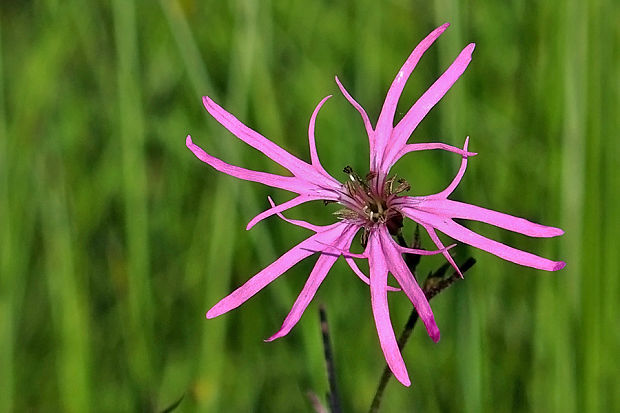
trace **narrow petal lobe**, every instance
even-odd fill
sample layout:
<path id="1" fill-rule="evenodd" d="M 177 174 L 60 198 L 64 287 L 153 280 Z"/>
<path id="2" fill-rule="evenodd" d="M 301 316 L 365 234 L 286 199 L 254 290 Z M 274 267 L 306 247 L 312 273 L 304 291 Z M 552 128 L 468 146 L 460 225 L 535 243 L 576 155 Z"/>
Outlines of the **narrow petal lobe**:
<path id="1" fill-rule="evenodd" d="M 523 218 L 517 217 L 474 205 L 446 199 L 422 199 L 415 204 L 415 208 L 440 216 L 451 218 L 456 218 L 473 220 L 482 222 L 532 237 L 553 237 L 561 235 L 565 232 L 558 228 L 546 226 L 529 221 Z"/>
<path id="2" fill-rule="evenodd" d="M 302 290 L 295 302 L 290 312 L 284 321 L 280 330 L 265 341 L 269 342 L 286 335 L 295 326 L 327 275 L 329 271 L 338 258 L 338 252 L 330 247 L 326 247 L 325 251 L 331 254 L 321 254 L 317 261 Z M 334 242 L 337 247 L 347 249 L 356 231 L 354 227 L 345 225 L 343 233 Z"/>
<path id="3" fill-rule="evenodd" d="M 446 23 L 431 32 L 428 36 L 417 45 L 398 72 L 389 89 L 377 122 L 376 131 L 376 157 L 376 162 L 382 161 L 383 157 L 383 153 L 388 144 L 388 139 L 391 139 L 393 127 L 394 117 L 399 99 L 406 83 L 412 72 L 422 56 L 426 51 L 443 32 L 450 26 Z M 374 166 L 378 167 L 380 166 L 377 162 Z"/>
<path id="4" fill-rule="evenodd" d="M 335 80 L 341 92 L 349 102 L 359 113 L 362 118 L 368 136 L 369 142 L 370 156 L 372 160 L 374 150 L 374 137 L 375 133 L 372 126 L 371 122 L 366 112 L 360 104 L 352 97 L 341 83 L 336 75 Z"/>
<path id="5" fill-rule="evenodd" d="M 294 174 L 307 172 L 309 165 L 288 152 L 270 140 L 248 127 L 240 121 L 233 115 L 224 109 L 207 96 L 203 96 L 203 103 L 208 112 L 221 124 L 238 138 L 261 152 L 271 159 L 284 167 Z"/>
<path id="6" fill-rule="evenodd" d="M 469 157 L 477 155 L 477 153 L 473 152 L 469 152 L 457 147 L 441 143 L 418 143 L 414 144 L 408 144 L 403 147 L 396 156 L 392 163 L 394 164 L 403 156 L 408 153 L 416 151 L 431 150 L 442 150 L 458 154 L 462 156 Z"/>
<path id="7" fill-rule="evenodd" d="M 422 120 L 435 105 L 447 92 L 456 81 L 464 72 L 471 60 L 471 56 L 476 44 L 471 43 L 463 49 L 463 50 L 451 65 L 424 94 L 420 97 L 394 129 L 382 166 L 384 170 L 388 170 L 393 165 L 395 156 L 403 147 L 415 129 Z"/>
<path id="8" fill-rule="evenodd" d="M 289 177 L 251 170 L 229 164 L 208 154 L 198 146 L 193 143 L 189 134 L 186 139 L 186 146 L 193 152 L 195 156 L 215 169 L 229 175 L 241 179 L 261 183 L 265 185 L 298 193 L 311 190 L 306 183 L 295 177 Z"/>
<path id="9" fill-rule="evenodd" d="M 426 227 L 430 226 L 446 234 L 454 239 L 486 251 L 506 260 L 517 264 L 548 271 L 556 271 L 563 268 L 566 263 L 553 261 L 509 246 L 482 236 L 447 218 L 443 218 L 430 213 L 410 208 L 403 208 L 403 212 L 408 216 Z"/>
<path id="10" fill-rule="evenodd" d="M 300 195 L 292 199 L 276 206 L 272 206 L 272 207 L 260 213 L 250 220 L 246 227 L 246 230 L 249 230 L 255 225 L 264 219 L 278 213 L 282 212 L 286 210 L 310 201 L 326 198 L 319 196 L 304 195 Z"/>
<path id="11" fill-rule="evenodd" d="M 468 160 L 468 156 L 463 156 L 459 170 L 454 178 L 447 188 L 440 192 L 436 194 L 429 196 L 429 198 L 447 198 L 456 189 L 465 173 L 467 166 Z M 467 137 L 464 144 L 463 150 L 467 152 L 469 137 Z"/>
<path id="12" fill-rule="evenodd" d="M 210 319 L 218 316 L 238 307 L 301 260 L 315 253 L 315 251 L 321 251 L 325 249 L 325 244 L 331 244 L 341 237 L 349 224 L 339 222 L 335 224 L 325 227 L 325 230 L 312 236 L 298 244 L 261 271 L 251 278 L 244 284 L 229 295 L 220 301 L 207 312 L 206 317 Z"/>
<path id="13" fill-rule="evenodd" d="M 380 230 L 380 240 L 390 271 L 394 276 L 405 293 L 410 300 L 424 324 L 430 337 L 436 342 L 439 341 L 440 333 L 436 323 L 429 303 L 424 293 L 418 284 L 413 275 L 405 263 L 401 254 L 396 247 L 396 245 L 389 234 L 383 226 Z"/>
<path id="14" fill-rule="evenodd" d="M 318 113 L 323 105 L 333 95 L 328 95 L 319 102 L 312 114 L 309 124 L 308 136 L 309 138 L 309 147 L 311 158 L 311 162 L 313 167 L 318 171 L 326 176 L 330 177 L 321 164 L 316 147 L 315 134 L 315 124 Z"/>
<path id="15" fill-rule="evenodd" d="M 374 319 L 382 350 L 387 363 L 394 375 L 403 385 L 408 386 L 411 384 L 393 329 L 389 313 L 387 298 L 387 284 L 388 268 L 377 230 L 372 232 L 369 239 L 367 248 L 370 270 L 370 278 L 371 302 Z"/>

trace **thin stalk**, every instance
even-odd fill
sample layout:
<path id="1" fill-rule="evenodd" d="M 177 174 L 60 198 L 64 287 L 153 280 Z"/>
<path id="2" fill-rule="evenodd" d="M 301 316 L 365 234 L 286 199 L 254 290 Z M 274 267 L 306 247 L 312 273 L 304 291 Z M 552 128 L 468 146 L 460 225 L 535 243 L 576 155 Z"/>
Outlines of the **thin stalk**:
<path id="1" fill-rule="evenodd" d="M 154 339 L 154 307 L 150 273 L 149 211 L 147 205 L 147 179 L 145 153 L 144 115 L 142 105 L 137 19 L 135 1 L 116 0 L 112 3 L 115 45 L 117 50 L 117 63 L 116 70 L 118 90 L 118 136 L 120 140 L 120 153 L 119 164 L 122 169 L 122 183 L 123 193 L 127 266 L 127 291 L 125 299 L 127 321 L 124 325 L 124 336 L 132 381 L 140 390 L 139 403 L 145 410 L 149 404 L 156 378 L 154 365 L 156 341 Z"/>
<path id="2" fill-rule="evenodd" d="M 421 256 L 414 254 L 405 254 L 405 261 L 408 267 L 416 280 L 417 278 L 415 270 L 420 261 Z M 421 247 L 420 238 L 420 234 L 419 225 L 416 225 L 413 241 L 411 247 L 412 248 L 416 249 Z M 398 244 L 405 248 L 409 247 L 401 231 L 400 230 L 396 236 Z"/>
<path id="3" fill-rule="evenodd" d="M 457 272 L 453 271 L 452 276 L 443 279 L 443 275 L 450 264 L 445 264 L 427 277 L 422 288 L 428 301 L 447 288 L 460 278 Z M 370 413 L 374 413 L 378 412 L 384 391 L 393 373 L 386 364 L 381 377 L 377 389 L 369 410 Z M 413 331 L 419 317 L 417 312 L 414 307 L 398 340 L 398 348 L 402 351 Z M 475 259 L 470 257 L 460 267 L 463 274 L 475 264 Z"/>
<path id="4" fill-rule="evenodd" d="M 329 385 L 330 387 L 327 397 L 329 403 L 330 409 L 332 413 L 340 413 L 342 412 L 339 394 L 337 387 L 334 364 L 333 353 L 331 346 L 329 331 L 325 307 L 324 305 L 320 305 L 319 310 L 322 336 L 323 340 L 324 352 Z"/>

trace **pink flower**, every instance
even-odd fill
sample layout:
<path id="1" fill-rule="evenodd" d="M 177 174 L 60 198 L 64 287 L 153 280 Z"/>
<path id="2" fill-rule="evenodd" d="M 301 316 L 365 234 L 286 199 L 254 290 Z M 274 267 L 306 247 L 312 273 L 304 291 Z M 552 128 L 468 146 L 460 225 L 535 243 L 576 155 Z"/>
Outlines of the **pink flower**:
<path id="1" fill-rule="evenodd" d="M 210 155 L 193 143 L 189 135 L 186 140 L 187 147 L 201 160 L 217 170 L 238 178 L 286 190 L 298 195 L 277 207 L 269 198 L 272 207 L 256 216 L 247 224 L 247 230 L 263 219 L 275 214 L 290 223 L 311 230 L 314 234 L 291 249 L 211 308 L 206 314 L 207 318 L 213 318 L 238 307 L 302 259 L 318 253 L 318 259 L 306 283 L 278 332 L 265 341 L 271 341 L 287 334 L 298 321 L 336 260 L 342 255 L 355 274 L 370 286 L 372 309 L 381 347 L 390 368 L 400 382 L 408 386 L 410 382 L 391 324 L 386 292 L 397 289 L 387 285 L 388 272 L 393 275 L 414 306 L 432 339 L 438 342 L 439 332 L 430 305 L 402 257 L 405 252 L 424 255 L 442 253 L 454 268 L 461 273 L 447 250 L 436 234 L 436 229 L 455 239 L 521 265 L 551 271 L 562 269 L 565 264 L 540 257 L 483 237 L 454 222 L 453 218 L 476 220 L 534 237 L 549 237 L 562 235 L 561 229 L 539 225 L 526 220 L 476 206 L 447 199 L 459 183 L 465 171 L 468 157 L 476 154 L 468 151 L 468 138 L 462 149 L 440 143 L 406 143 L 414 129 L 461 75 L 469 64 L 475 45 L 470 43 L 431 87 L 420 97 L 395 127 L 394 120 L 397 103 L 407 80 L 422 55 L 448 27 L 447 22 L 433 31 L 415 48 L 396 76 L 388 92 L 374 129 L 364 109 L 351 97 L 336 77 L 338 86 L 345 97 L 360 113 L 368 135 L 370 150 L 370 172 L 364 177 L 359 176 L 348 167 L 344 169 L 350 178 L 343 184 L 327 173 L 320 163 L 315 144 L 314 130 L 317 114 L 330 95 L 319 102 L 310 119 L 309 130 L 310 163 L 301 160 L 242 123 L 208 97 L 202 99 L 208 112 L 234 135 L 290 171 L 291 177 L 250 170 L 228 164 Z M 452 182 L 446 189 L 434 195 L 417 197 L 399 195 L 410 188 L 406 181 L 389 178 L 390 169 L 404 154 L 414 151 L 440 149 L 459 154 L 462 158 L 461 168 Z M 304 221 L 287 219 L 281 213 L 288 209 L 312 200 L 334 201 L 344 206 L 337 214 L 339 221 L 328 226 L 317 226 Z M 403 248 L 391 238 L 399 232 L 405 215 L 425 228 L 439 250 L 433 251 Z M 354 237 L 361 229 L 364 254 L 354 254 L 348 251 Z M 368 259 L 370 273 L 368 278 L 356 265 L 354 258 Z"/>

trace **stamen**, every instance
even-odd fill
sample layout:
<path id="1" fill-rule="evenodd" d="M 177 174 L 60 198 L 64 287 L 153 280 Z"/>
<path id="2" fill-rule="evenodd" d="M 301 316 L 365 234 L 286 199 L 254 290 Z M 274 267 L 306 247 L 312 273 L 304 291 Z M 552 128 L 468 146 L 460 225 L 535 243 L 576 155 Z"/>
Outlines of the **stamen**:
<path id="1" fill-rule="evenodd" d="M 366 248 L 366 246 L 368 242 L 369 236 L 369 232 L 367 228 L 364 228 L 360 236 L 360 243 L 363 248 Z"/>
<path id="2" fill-rule="evenodd" d="M 334 215 L 338 218 L 342 220 L 354 220 L 358 218 L 359 214 L 356 212 L 346 208 L 344 208 L 334 212 Z"/>
<path id="3" fill-rule="evenodd" d="M 388 197 L 389 196 L 392 194 L 393 194 L 393 184 L 396 179 L 396 175 L 394 175 L 386 181 L 384 188 L 384 196 Z"/>
<path id="4" fill-rule="evenodd" d="M 366 182 L 369 182 L 377 176 L 377 173 L 373 171 L 369 171 L 371 172 L 368 172 L 365 178 Z"/>
<path id="5" fill-rule="evenodd" d="M 410 184 L 405 180 L 405 179 L 402 178 L 398 179 L 398 181 L 399 185 L 397 187 L 392 193 L 395 194 L 399 194 L 406 191 L 409 191 L 411 188 Z"/>
<path id="6" fill-rule="evenodd" d="M 339 202 L 346 207 L 334 214 L 340 219 L 354 222 L 363 228 L 360 241 L 363 247 L 367 243 L 369 234 L 373 227 L 379 224 L 385 224 L 392 235 L 397 234 L 402 227 L 403 217 L 399 210 L 391 205 L 397 194 L 410 189 L 410 185 L 404 180 L 394 176 L 386 180 L 382 190 L 375 190 L 377 173 L 372 171 L 365 175 L 364 180 L 350 166 L 346 166 L 342 171 L 348 175 L 349 179 L 343 183 L 343 188 Z"/>

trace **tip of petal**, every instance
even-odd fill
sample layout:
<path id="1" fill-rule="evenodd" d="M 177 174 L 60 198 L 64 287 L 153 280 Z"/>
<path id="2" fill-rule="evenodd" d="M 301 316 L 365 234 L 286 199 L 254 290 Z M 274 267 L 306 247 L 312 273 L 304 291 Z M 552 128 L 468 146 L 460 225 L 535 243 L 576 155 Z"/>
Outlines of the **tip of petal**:
<path id="1" fill-rule="evenodd" d="M 258 220 L 254 219 L 252 219 L 246 226 L 246 231 L 248 231 L 254 226 L 258 223 Z"/>
<path id="2" fill-rule="evenodd" d="M 187 135 L 186 140 L 186 146 L 189 147 L 193 145 L 193 142 L 190 135 Z"/>
<path id="3" fill-rule="evenodd" d="M 476 45 L 474 44 L 476 43 L 471 43 L 467 46 L 466 46 L 465 50 L 467 50 L 470 54 L 473 53 L 474 50 Z"/>
<path id="4" fill-rule="evenodd" d="M 251 228 L 264 219 L 261 215 L 263 213 L 259 214 L 250 220 L 246 226 L 246 231 L 249 231 Z M 270 202 L 274 202 L 271 200 L 270 198 Z M 273 203 L 272 206 L 273 208 Z"/>
<path id="5" fill-rule="evenodd" d="M 408 376 L 403 376 L 405 377 L 396 377 L 398 381 L 402 384 L 407 387 L 411 386 L 411 382 Z"/>
<path id="6" fill-rule="evenodd" d="M 449 24 L 451 23 L 447 22 L 438 27 L 439 29 L 443 29 L 444 31 L 451 25 Z"/>
<path id="7" fill-rule="evenodd" d="M 203 96 L 202 99 L 204 107 L 205 106 L 210 106 L 212 103 L 213 102 L 211 98 L 207 96 Z"/>
<path id="8" fill-rule="evenodd" d="M 544 226 L 541 225 L 539 231 L 533 236 L 540 237 L 544 237 L 546 238 L 550 237 L 554 237 L 564 235 L 564 230 L 560 229 L 560 228 Z"/>
<path id="9" fill-rule="evenodd" d="M 205 315 L 207 319 L 212 319 L 216 317 L 220 314 L 213 310 L 215 309 L 211 308 Z"/>
<path id="10" fill-rule="evenodd" d="M 435 325 L 433 329 L 430 332 L 429 330 L 429 335 L 434 342 L 437 343 L 440 339 L 440 333 L 439 328 Z"/>
<path id="11" fill-rule="evenodd" d="M 271 342 L 287 334 L 280 334 L 279 332 L 275 334 L 268 338 L 263 340 L 263 341 L 267 343 L 267 342 Z"/>
<path id="12" fill-rule="evenodd" d="M 334 77 L 335 81 L 337 84 L 340 90 L 341 89 L 342 91 L 343 87 L 341 81 L 340 81 L 338 76 L 336 74 Z"/>
<path id="13" fill-rule="evenodd" d="M 557 271 L 562 269 L 566 266 L 566 262 L 560 262 L 562 261 L 558 262 L 557 262 L 555 266 L 553 267 L 552 271 Z"/>

